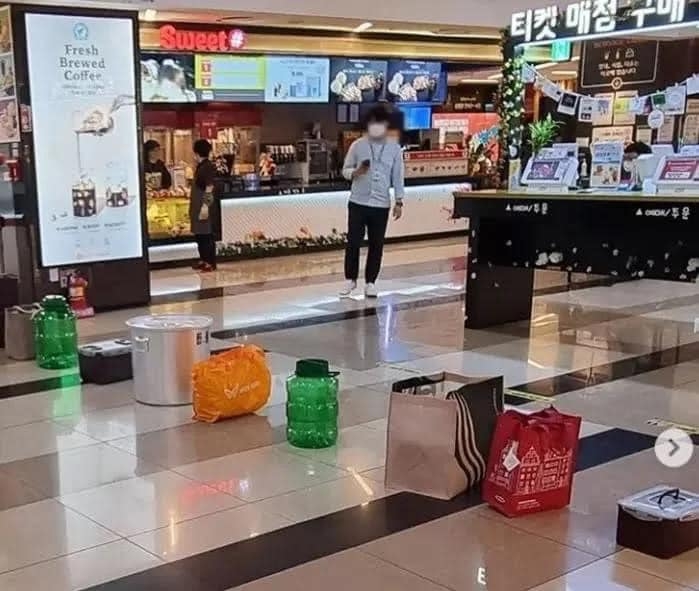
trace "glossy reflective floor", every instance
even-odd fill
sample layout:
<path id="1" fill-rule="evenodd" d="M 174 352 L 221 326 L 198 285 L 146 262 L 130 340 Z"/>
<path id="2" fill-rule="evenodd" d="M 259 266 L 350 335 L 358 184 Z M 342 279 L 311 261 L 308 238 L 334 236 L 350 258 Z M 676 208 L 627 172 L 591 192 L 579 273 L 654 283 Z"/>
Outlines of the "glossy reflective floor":
<path id="1" fill-rule="evenodd" d="M 478 331 L 463 329 L 464 244 L 459 240 L 390 246 L 377 301 L 336 299 L 341 280 L 341 255 L 331 253 L 221 265 L 220 272 L 202 277 L 182 268 L 153 272 L 154 312 L 198 312 L 214 316 L 215 350 L 250 341 L 265 347 L 274 380 L 270 403 L 256 415 L 211 425 L 192 422 L 190 408 L 157 408 L 134 404 L 131 381 L 106 386 L 80 385 L 74 371 L 54 372 L 38 369 L 31 363 L 0 361 L 0 591 L 104 589 L 109 591 L 210 590 L 415 590 L 660 591 L 699 590 L 699 549 L 664 562 L 615 545 L 616 500 L 660 482 L 699 491 L 699 453 L 684 469 L 663 468 L 652 451 L 656 435 L 675 423 L 699 434 L 699 286 L 645 280 L 588 287 L 589 277 L 573 277 L 578 289 L 567 290 L 565 273 L 538 273 L 533 321 Z M 527 411 L 551 401 L 562 410 L 583 416 L 584 424 L 573 498 L 568 509 L 508 521 L 482 505 L 476 491 L 446 502 L 383 487 L 388 389 L 396 379 L 443 370 L 470 375 L 503 375 L 510 392 L 505 401 Z M 341 372 L 341 434 L 337 447 L 316 451 L 294 449 L 285 442 L 285 379 L 302 356 L 325 357 Z M 79 321 L 82 342 L 125 334 L 123 321 L 146 310 L 125 310 Z"/>

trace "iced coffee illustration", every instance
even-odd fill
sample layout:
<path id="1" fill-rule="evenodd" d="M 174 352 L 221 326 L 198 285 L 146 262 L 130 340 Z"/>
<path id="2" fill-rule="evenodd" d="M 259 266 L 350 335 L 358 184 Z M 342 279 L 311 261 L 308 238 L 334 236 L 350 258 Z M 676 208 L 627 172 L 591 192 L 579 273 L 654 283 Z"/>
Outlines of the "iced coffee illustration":
<path id="1" fill-rule="evenodd" d="M 106 182 L 106 206 L 115 208 L 128 206 L 129 202 L 129 196 L 125 171 L 111 162 L 107 168 L 108 170 Z"/>
<path id="2" fill-rule="evenodd" d="M 115 126 L 114 113 L 122 107 L 136 104 L 134 96 L 119 95 L 110 106 L 98 105 L 77 114 L 75 129 L 79 177 L 72 186 L 73 213 L 75 217 L 89 217 L 97 215 L 105 205 L 109 207 L 123 207 L 129 205 L 129 192 L 125 174 L 109 174 L 109 178 L 102 182 L 96 176 L 95 171 L 87 170 L 84 165 L 83 150 L 87 153 L 95 149 L 93 142 L 99 142 L 102 137 L 112 132 Z"/>
<path id="3" fill-rule="evenodd" d="M 72 186 L 73 215 L 76 217 L 90 217 L 95 215 L 99 212 L 97 206 L 97 196 L 94 182 L 86 176 Z"/>

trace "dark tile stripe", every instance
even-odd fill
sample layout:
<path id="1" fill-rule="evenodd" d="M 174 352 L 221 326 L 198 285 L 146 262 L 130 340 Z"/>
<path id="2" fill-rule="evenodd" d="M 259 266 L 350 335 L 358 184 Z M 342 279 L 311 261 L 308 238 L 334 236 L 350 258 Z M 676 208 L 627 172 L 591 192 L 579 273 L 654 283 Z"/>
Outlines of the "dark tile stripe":
<path id="1" fill-rule="evenodd" d="M 374 501 L 365 506 L 357 506 L 296 524 L 247 540 L 237 542 L 94 587 L 90 591 L 223 591 L 375 540 L 481 504 L 480 490 L 474 489 L 447 502 L 407 492 L 403 492 Z M 577 471 L 585 470 L 652 447 L 655 438 L 621 429 L 613 429 L 583 439 L 580 444 Z"/>
<path id="2" fill-rule="evenodd" d="M 10 398 L 25 395 L 81 385 L 82 381 L 79 372 L 58 376 L 0 386 L 0 399 Z M 213 350 L 210 354 L 215 355 L 229 350 L 233 347 L 224 347 L 224 348 Z"/>
<path id="3" fill-rule="evenodd" d="M 362 308 L 332 312 L 318 316 L 295 318 L 273 322 L 212 332 L 211 337 L 223 340 L 289 329 L 321 325 L 341 321 L 374 316 L 379 312 L 390 308 L 393 312 L 441 305 L 462 301 L 465 296 L 460 293 L 441 296 L 432 296 L 405 302 L 381 301 L 380 298 L 375 307 Z"/>
<path id="4" fill-rule="evenodd" d="M 558 375 L 513 387 L 511 389 L 546 397 L 553 397 L 585 388 L 635 376 L 641 374 L 672 366 L 687 361 L 699 359 L 699 342 L 694 342 L 611 362 L 588 368 Z M 506 403 L 514 405 L 519 405 L 529 403 L 527 399 L 506 395 Z"/>
<path id="5" fill-rule="evenodd" d="M 79 373 L 72 373 L 65 375 L 18 383 L 0 386 L 0 399 L 8 398 L 62 388 L 66 388 L 82 384 Z"/>
<path id="6" fill-rule="evenodd" d="M 275 279 L 215 287 L 179 292 L 156 295 L 151 298 L 151 305 L 171 303 L 197 301 L 213 298 L 251 293 L 260 291 L 321 284 L 336 281 L 344 280 L 344 274 L 339 272 L 325 274 Z M 415 263 L 411 263 L 388 266 L 382 270 L 382 279 L 408 279 L 421 276 L 458 271 L 463 271 L 465 267 L 465 257 L 451 257 L 453 258 Z"/>

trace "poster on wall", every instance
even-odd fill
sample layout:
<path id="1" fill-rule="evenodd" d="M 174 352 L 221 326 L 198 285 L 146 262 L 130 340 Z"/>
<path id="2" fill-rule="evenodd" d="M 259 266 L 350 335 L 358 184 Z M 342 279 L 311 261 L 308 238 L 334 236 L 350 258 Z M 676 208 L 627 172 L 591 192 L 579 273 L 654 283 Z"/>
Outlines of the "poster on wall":
<path id="1" fill-rule="evenodd" d="M 671 144 L 674 140 L 675 121 L 676 117 L 672 115 L 664 116 L 664 120 L 661 126 L 657 129 L 655 143 L 662 144 Z"/>
<path id="2" fill-rule="evenodd" d="M 601 93 L 595 95 L 595 107 L 593 112 L 592 121 L 593 125 L 599 126 L 612 125 L 613 117 L 613 113 L 614 93 Z"/>
<path id="3" fill-rule="evenodd" d="M 142 257 L 143 253 L 138 152 L 139 138 L 135 100 L 135 44 L 132 19 L 29 13 L 25 15 L 28 68 L 34 130 L 34 144 L 41 258 L 42 266 L 57 266 Z"/>
<path id="4" fill-rule="evenodd" d="M 637 91 L 618 91 L 614 97 L 613 120 L 613 125 L 635 125 L 636 114 L 631 107 L 631 102 L 637 95 Z"/>
<path id="5" fill-rule="evenodd" d="M 685 117 L 683 131 L 683 144 L 699 144 L 699 114 L 690 114 Z"/>
<path id="6" fill-rule="evenodd" d="M 0 143 L 15 142 L 19 141 L 20 137 L 19 120 L 15 87 L 14 57 L 10 13 L 10 6 L 0 7 Z"/>

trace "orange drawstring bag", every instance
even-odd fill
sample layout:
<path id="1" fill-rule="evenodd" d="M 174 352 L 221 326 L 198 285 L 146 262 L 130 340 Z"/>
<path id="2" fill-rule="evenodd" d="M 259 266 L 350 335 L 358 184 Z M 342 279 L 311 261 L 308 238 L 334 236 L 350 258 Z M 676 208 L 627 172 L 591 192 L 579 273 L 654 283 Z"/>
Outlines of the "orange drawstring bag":
<path id="1" fill-rule="evenodd" d="M 271 390 L 271 375 L 265 359 L 264 351 L 255 345 L 244 345 L 211 357 L 194 365 L 192 372 L 194 417 L 197 420 L 212 423 L 217 421 L 255 412 L 267 403 Z"/>

